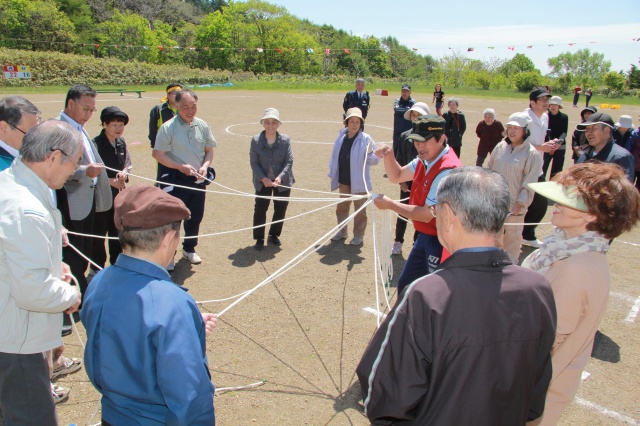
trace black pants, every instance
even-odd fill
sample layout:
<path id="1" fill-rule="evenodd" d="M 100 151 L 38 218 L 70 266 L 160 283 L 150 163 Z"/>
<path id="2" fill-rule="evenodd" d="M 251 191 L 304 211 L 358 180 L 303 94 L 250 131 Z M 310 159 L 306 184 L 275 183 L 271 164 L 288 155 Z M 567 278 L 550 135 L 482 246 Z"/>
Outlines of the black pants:
<path id="1" fill-rule="evenodd" d="M 408 224 L 406 220 L 404 220 L 399 217 L 396 222 L 395 239 L 396 242 L 404 243 L 404 237 L 406 230 Z M 409 204 L 409 200 L 410 192 L 403 192 L 401 189 L 400 193 L 400 197 L 401 203 L 405 204 Z M 419 233 L 415 230 L 413 239 L 414 243 Z M 412 181 L 407 183 L 409 190 L 411 189 Z M 402 199 L 407 198 L 406 201 Z"/>
<path id="2" fill-rule="evenodd" d="M 486 155 L 485 157 L 477 156 L 476 165 L 478 167 L 482 167 L 485 160 L 486 160 Z"/>
<path id="3" fill-rule="evenodd" d="M 23 354 L 0 353 L 0 409 L 6 425 L 57 425 L 58 421 L 49 380 L 49 367 L 44 353 Z"/>
<path id="4" fill-rule="evenodd" d="M 532 202 L 527 211 L 524 218 L 524 223 L 539 223 L 545 216 L 548 204 L 546 198 L 535 192 Z M 531 241 L 537 239 L 535 232 L 537 225 L 527 225 L 524 226 L 522 235 L 523 239 Z M 540 176 L 539 182 L 544 182 L 544 176 Z"/>
<path id="5" fill-rule="evenodd" d="M 111 265 L 115 264 L 118 256 L 122 251 L 120 243 L 118 240 L 109 240 L 105 245 L 105 240 L 101 238 L 94 238 L 92 247 L 93 257 L 93 261 L 101 267 L 105 267 L 107 258 L 106 249 L 106 244 L 109 248 L 109 261 Z M 94 231 L 94 235 L 113 237 L 117 237 L 118 235 L 114 220 L 114 207 L 105 212 L 97 212 L 95 216 Z"/>
<path id="6" fill-rule="evenodd" d="M 452 146 L 451 149 L 453 149 L 453 150 L 456 154 L 459 160 L 460 158 L 461 150 L 461 146 L 455 147 Z"/>
<path id="7" fill-rule="evenodd" d="M 253 226 L 261 226 L 253 229 L 253 238 L 256 240 L 265 240 L 265 226 L 266 220 L 267 211 L 272 200 L 263 198 L 256 198 L 254 207 Z M 274 200 L 274 210 L 271 222 L 279 221 L 285 218 L 287 208 L 289 201 L 279 200 Z M 264 185 L 260 191 L 256 191 L 256 195 L 270 197 L 289 197 L 291 190 L 279 191 L 277 187 L 265 187 Z M 284 222 L 270 224 L 269 235 L 280 237 Z"/>
<path id="8" fill-rule="evenodd" d="M 185 237 L 194 237 L 198 235 L 200 224 L 203 218 L 205 205 L 205 199 L 206 193 L 201 191 L 195 191 L 183 188 L 174 187 L 174 189 L 168 193 L 182 201 L 190 211 L 191 215 L 189 219 L 184 220 Z M 185 238 L 183 241 L 183 250 L 188 253 L 193 253 L 198 242 L 197 238 Z M 194 188 L 204 189 L 206 186 L 202 184 L 197 184 L 190 182 L 179 181 L 178 184 Z"/>
<path id="9" fill-rule="evenodd" d="M 70 247 L 63 247 L 63 261 L 69 265 L 72 274 L 78 282 L 82 294 L 85 294 L 88 284 L 85 275 L 89 262 L 79 255 L 75 250 Z M 94 234 L 95 210 L 95 197 L 94 202 L 90 212 L 84 220 L 67 220 L 66 223 L 70 225 L 68 229 L 71 231 L 84 234 Z M 93 250 L 94 239 L 90 237 L 84 237 L 68 234 L 69 243 L 74 246 L 82 253 L 93 261 Z"/>
<path id="10" fill-rule="evenodd" d="M 546 176 L 549 166 L 551 163 L 550 181 L 558 172 L 562 171 L 565 158 L 566 151 L 565 149 L 559 150 L 554 151 L 556 152 L 552 155 L 545 152 L 543 156 L 543 164 L 542 168 L 543 172 L 543 176 L 547 177 Z"/>

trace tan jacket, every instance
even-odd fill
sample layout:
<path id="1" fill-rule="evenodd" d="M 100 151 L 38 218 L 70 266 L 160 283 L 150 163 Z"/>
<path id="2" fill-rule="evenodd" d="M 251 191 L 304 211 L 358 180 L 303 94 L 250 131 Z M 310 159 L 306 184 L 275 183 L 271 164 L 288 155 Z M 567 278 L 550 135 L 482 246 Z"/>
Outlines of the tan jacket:
<path id="1" fill-rule="evenodd" d="M 605 253 L 586 252 L 555 262 L 544 275 L 550 281 L 556 302 L 557 318 L 556 338 L 552 350 L 553 375 L 547 394 L 544 415 L 531 425 L 556 425 L 564 410 L 573 400 L 581 380 L 581 374 L 589 360 L 598 326 L 606 310 L 610 285 L 609 269 Z"/>

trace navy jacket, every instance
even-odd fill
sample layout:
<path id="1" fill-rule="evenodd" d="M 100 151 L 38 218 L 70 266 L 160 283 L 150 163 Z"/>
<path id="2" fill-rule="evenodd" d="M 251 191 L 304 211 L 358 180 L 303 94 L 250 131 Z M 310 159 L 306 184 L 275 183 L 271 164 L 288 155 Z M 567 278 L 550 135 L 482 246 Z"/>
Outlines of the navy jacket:
<path id="1" fill-rule="evenodd" d="M 615 144 L 613 139 L 611 139 L 600 152 L 594 155 L 595 149 L 594 147 L 590 146 L 584 152 L 577 161 L 577 163 L 583 163 L 589 161 L 597 161 L 605 163 L 613 163 L 619 165 L 624 171 L 628 179 L 633 183 L 635 178 L 635 168 L 634 159 L 630 152 Z"/>
<path id="2" fill-rule="evenodd" d="M 349 109 L 355 107 L 359 108 L 361 110 L 363 118 L 366 119 L 370 105 L 370 96 L 368 91 L 363 91 L 361 97 L 359 97 L 357 92 L 358 91 L 354 90 L 347 93 L 343 101 L 343 109 L 345 113 Z"/>

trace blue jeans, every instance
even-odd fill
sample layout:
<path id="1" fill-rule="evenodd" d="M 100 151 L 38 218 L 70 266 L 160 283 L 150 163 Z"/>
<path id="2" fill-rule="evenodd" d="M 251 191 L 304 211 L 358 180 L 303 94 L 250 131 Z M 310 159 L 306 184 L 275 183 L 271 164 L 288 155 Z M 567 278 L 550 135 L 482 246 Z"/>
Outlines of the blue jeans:
<path id="1" fill-rule="evenodd" d="M 423 233 L 419 233 L 402 272 L 398 281 L 398 295 L 400 295 L 406 286 L 407 286 L 417 279 L 429 274 L 435 271 L 439 265 L 442 254 L 443 248 L 438 240 L 437 236 L 428 235 Z"/>

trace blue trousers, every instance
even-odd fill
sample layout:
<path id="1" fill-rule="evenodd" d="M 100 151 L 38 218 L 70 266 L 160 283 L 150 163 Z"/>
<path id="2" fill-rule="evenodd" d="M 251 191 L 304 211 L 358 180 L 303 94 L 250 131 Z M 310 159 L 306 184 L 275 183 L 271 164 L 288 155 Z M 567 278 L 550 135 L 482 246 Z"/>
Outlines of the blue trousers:
<path id="1" fill-rule="evenodd" d="M 417 279 L 434 272 L 440 263 L 443 248 L 438 240 L 437 236 L 428 235 L 423 233 L 418 233 L 418 236 L 414 244 L 397 284 L 398 292 L 399 296 L 404 288 Z"/>

